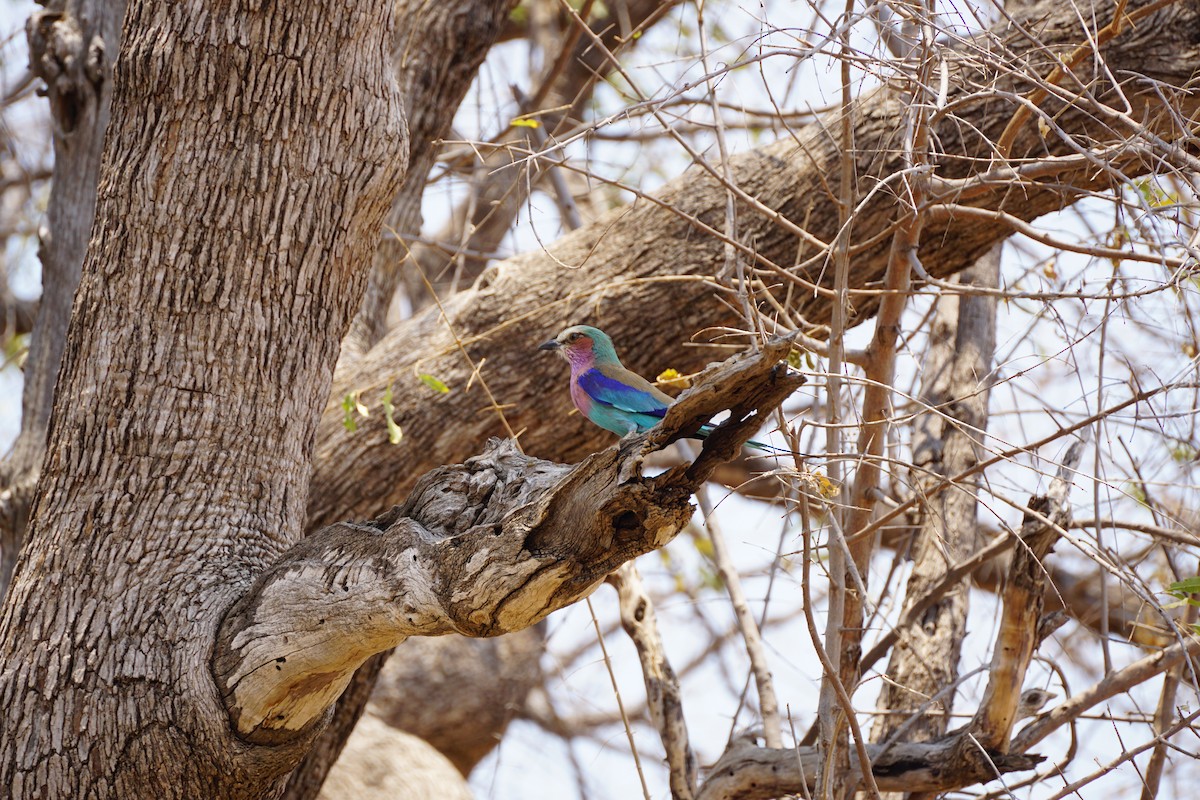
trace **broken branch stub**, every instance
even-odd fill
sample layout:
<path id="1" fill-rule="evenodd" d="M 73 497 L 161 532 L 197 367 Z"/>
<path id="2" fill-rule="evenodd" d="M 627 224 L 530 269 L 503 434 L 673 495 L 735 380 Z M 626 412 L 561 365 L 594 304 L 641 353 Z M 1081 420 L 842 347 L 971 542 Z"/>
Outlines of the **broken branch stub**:
<path id="1" fill-rule="evenodd" d="M 422 477 L 405 503 L 368 523 L 339 523 L 326 527 L 291 548 L 259 576 L 227 614 L 218 633 L 213 660 L 214 677 L 238 735 L 254 744 L 276 745 L 307 734 L 320 725 L 357 667 L 373 654 L 395 646 L 410 636 L 455 633 L 478 637 L 501 635 L 531 626 L 552 612 L 586 596 L 622 563 L 669 542 L 692 517 L 691 494 L 723 462 L 733 457 L 770 412 L 805 380 L 781 363 L 790 348 L 790 340 L 781 339 L 708 368 L 669 410 L 660 426 L 591 456 L 573 468 L 527 457 L 510 441 L 490 440 L 484 452 L 462 464 L 438 468 Z M 728 409 L 732 415 L 708 437 L 698 457 L 651 478 L 643 476 L 643 459 Z"/>

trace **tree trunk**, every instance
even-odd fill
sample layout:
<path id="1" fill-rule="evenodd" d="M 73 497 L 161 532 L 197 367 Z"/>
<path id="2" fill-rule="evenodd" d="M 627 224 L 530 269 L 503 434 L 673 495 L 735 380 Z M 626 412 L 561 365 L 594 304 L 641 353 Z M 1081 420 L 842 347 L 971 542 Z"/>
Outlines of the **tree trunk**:
<path id="1" fill-rule="evenodd" d="M 129 9 L 117 75 L 96 226 L 71 321 L 45 463 L 24 548 L 0 625 L 5 714 L 0 726 L 0 781 L 16 797 L 269 797 L 306 749 L 311 737 L 274 748 L 252 746 L 234 736 L 208 669 L 215 633 L 227 608 L 274 557 L 302 537 L 313 436 L 342 335 L 357 303 L 383 215 L 402 175 L 407 137 L 386 58 L 392 18 L 388 6 L 337 6 L 313 2 L 268 9 L 223 2 L 200 13 L 187 6 L 135 1 Z"/>
<path id="2" fill-rule="evenodd" d="M 53 399 L 72 305 L 93 222 L 104 135 L 108 125 L 112 90 L 112 70 L 119 48 L 119 35 L 125 7 L 123 0 L 54 0 L 32 15 L 27 24 L 31 70 L 46 83 L 53 127 L 54 167 L 44 226 L 39 231 L 43 290 L 31 335 L 29 353 L 23 369 L 24 387 L 20 433 L 9 456 L 0 468 L 0 598 L 5 594 L 23 540 L 33 494 L 44 452 Z"/>
<path id="3" fill-rule="evenodd" d="M 392 59 L 409 119 L 411 143 L 406 179 L 386 219 L 386 228 L 393 232 L 419 231 L 421 223 L 421 200 L 429 173 L 458 108 L 491 47 L 497 39 L 516 0 L 475 0 L 449 3 L 396 0 L 397 35 L 392 43 Z M 341 367 L 353 362 L 378 341 L 386 330 L 387 312 L 400 281 L 407 250 L 404 242 L 389 236 L 379 243 L 363 300 L 345 340 Z"/>
<path id="4" fill-rule="evenodd" d="M 994 349 L 996 298 L 943 292 L 932 325 L 931 340 L 924 364 L 922 406 L 937 410 L 917 418 L 913 444 L 914 482 L 917 492 L 930 491 L 936 483 L 974 467 L 980 461 L 982 432 L 986 430 L 992 354 Z M 886 672 L 890 679 L 882 687 L 878 707 L 889 714 L 879 718 L 872 740 L 883 742 L 903 725 L 905 741 L 927 741 L 947 732 L 967 616 L 967 585 L 965 579 L 949 589 L 920 616 L 919 623 L 902 630 Z M 922 505 L 922 520 L 913 545 L 913 570 L 907 585 L 902 615 L 927 594 L 949 569 L 968 558 L 977 543 L 976 487 L 975 482 L 936 494 Z M 958 277 L 966 292 L 972 286 L 996 288 L 1000 262 L 999 245 Z M 919 718 L 911 721 L 903 712 L 914 712 Z"/>

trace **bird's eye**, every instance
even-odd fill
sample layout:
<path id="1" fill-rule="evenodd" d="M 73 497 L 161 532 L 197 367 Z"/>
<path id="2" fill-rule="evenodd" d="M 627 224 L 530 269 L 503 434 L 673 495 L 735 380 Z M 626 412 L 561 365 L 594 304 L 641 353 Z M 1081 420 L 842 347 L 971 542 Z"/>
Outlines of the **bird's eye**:
<path id="1" fill-rule="evenodd" d="M 578 340 L 581 336 L 581 334 L 577 332 L 572 332 L 567 338 L 568 341 L 573 342 Z"/>

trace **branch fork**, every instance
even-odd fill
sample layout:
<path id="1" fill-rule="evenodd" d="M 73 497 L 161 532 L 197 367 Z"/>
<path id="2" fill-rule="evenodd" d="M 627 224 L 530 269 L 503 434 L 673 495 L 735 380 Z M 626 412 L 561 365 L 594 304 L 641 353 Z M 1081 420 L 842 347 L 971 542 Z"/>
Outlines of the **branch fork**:
<path id="1" fill-rule="evenodd" d="M 357 668 L 373 654 L 398 645 L 408 637 L 458 633 L 476 637 L 495 636 L 529 627 L 553 612 L 588 595 L 623 563 L 669 542 L 692 517 L 691 495 L 719 465 L 735 457 L 769 412 L 805 380 L 782 364 L 792 340 L 779 339 L 707 369 L 654 429 L 595 454 L 573 467 L 524 456 L 511 441 L 490 440 L 483 453 L 462 464 L 437 468 L 420 479 L 406 503 L 367 523 L 334 523 L 295 545 L 255 580 L 222 621 L 212 662 L 214 678 L 238 736 L 257 745 L 278 745 L 315 732 Z M 643 460 L 728 409 L 732 416 L 708 437 L 698 457 L 653 477 L 643 476 Z"/>

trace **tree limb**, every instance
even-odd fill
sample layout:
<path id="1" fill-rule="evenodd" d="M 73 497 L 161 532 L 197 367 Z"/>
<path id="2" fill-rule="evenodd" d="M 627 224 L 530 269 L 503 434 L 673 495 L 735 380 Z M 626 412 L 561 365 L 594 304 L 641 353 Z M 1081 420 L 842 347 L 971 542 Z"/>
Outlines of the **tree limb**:
<path id="1" fill-rule="evenodd" d="M 534 358 L 535 345 L 565 324 L 585 319 L 612 334 L 628 367 L 645 375 L 673 366 L 685 373 L 712 359 L 715 350 L 690 343 L 695 332 L 713 325 L 737 324 L 737 316 L 721 302 L 718 269 L 723 260 L 726 189 L 710 172 L 693 170 L 664 187 L 658 195 L 615 210 L 542 250 L 496 264 L 473 288 L 448 299 L 444 318 L 436 308 L 400 324 L 338 380 L 320 428 L 309 511 L 313 528 L 353 515 L 366 517 L 402 500 L 418 473 L 468 456 L 467 447 L 503 430 L 484 400 L 466 389 L 477 363 L 504 409 L 526 452 L 560 461 L 576 460 L 611 440 L 580 417 L 566 415 L 566 392 L 547 400 L 546 386 L 566 385 L 559 364 Z M 954 64 L 948 106 L 932 128 L 939 152 L 932 166 L 940 178 L 957 179 L 992 170 L 992 143 L 1013 113 L 1002 93 L 1024 85 L 1028 75 L 1045 75 L 1054 49 L 1074 46 L 1085 37 L 1071 7 L 1047 1 L 1031 8 L 1024 20 L 1037 20 L 1045 44 L 1035 47 L 1005 24 L 943 55 Z M 735 183 L 778 216 L 804 221 L 807 230 L 825 242 L 837 234 L 836 177 L 840 148 L 826 133 L 835 120 L 825 118 L 772 145 L 730 158 Z M 888 189 L 900 165 L 895 141 L 896 93 L 887 86 L 855 104 L 855 143 L 862 160 L 858 170 L 865 200 L 855 217 L 851 298 L 857 320 L 873 313 L 899 205 Z M 1196 78 L 1200 47 L 1194 34 L 1200 14 L 1195 4 L 1180 2 L 1100 48 L 1114 74 L 1142 73 L 1164 85 L 1185 86 Z M 824 277 L 825 255 L 808 245 L 797 254 L 797 237 L 760 212 L 739 207 L 742 238 L 737 246 L 764 278 L 805 292 L 797 310 L 815 324 L 829 318 L 830 302 Z M 971 207 L 996 209 L 1026 221 L 1070 203 L 1081 193 L 1108 185 L 1111 176 L 1084 158 L 1049 178 L 989 187 L 970 198 Z M 918 256 L 928 274 L 941 278 L 963 269 L 1012 230 L 1003 220 L 947 217 L 927 222 Z M 390 384 L 404 441 L 389 445 L 381 414 L 374 414 L 352 435 L 343 428 L 341 401 L 351 391 L 375 406 Z M 1127 141 L 1129 133 L 1097 124 L 1083 107 L 1047 100 L 1059 126 L 1095 148 Z M 1150 159 L 1110 153 L 1106 163 L 1127 168 L 1129 175 L 1151 168 Z M 1171 120 L 1157 95 L 1129 90 L 1146 107 L 1146 118 Z M 1022 134 L 1016 153 L 1034 147 L 1078 155 L 1060 140 L 1031 142 Z M 435 397 L 418 377 L 431 373 L 452 389 Z M 472 364 L 457 351 L 450 329 L 466 344 Z M 1182 94 L 1177 103 L 1187 113 L 1197 101 Z M 403 462 L 409 469 L 398 480 L 392 465 Z M 1166 130 L 1161 135 L 1172 141 L 1188 134 Z M 1096 7 L 1100 24 L 1111 8 Z M 975 89 L 995 85 L 1000 95 Z M 1005 64 L 1002 73 L 985 55 Z"/>
<path id="2" fill-rule="evenodd" d="M 908 742 L 891 745 L 866 744 L 876 783 L 880 791 L 921 792 L 947 791 L 990 780 L 1000 773 L 1032 769 L 1044 759 L 1039 756 L 989 753 L 986 758 L 971 755 L 962 744 L 968 738 L 964 732 L 931 742 Z M 759 748 L 740 740 L 726 752 L 711 769 L 698 795 L 698 800 L 764 800 L 815 789 L 815 779 L 822 754 L 814 747 L 774 749 Z M 858 763 L 851 758 L 847 784 L 854 785 L 860 775 Z"/>
<path id="3" fill-rule="evenodd" d="M 690 746 L 678 679 L 666 656 L 652 603 L 634 563 L 628 562 L 607 578 L 618 592 L 622 625 L 636 647 L 643 672 L 649 715 L 662 740 L 669 771 L 669 782 L 673 800 L 692 800 L 696 791 L 697 766 L 695 755 Z"/>
<path id="4" fill-rule="evenodd" d="M 1046 495 L 1031 499 L 1002 597 L 1003 605 L 988 681 L 981 704 L 969 728 L 973 735 L 973 742 L 990 751 L 1008 752 L 1011 730 L 1016 720 L 1025 674 L 1039 640 L 1030 633 L 1036 630 L 1041 615 L 1046 574 L 1041 561 L 1052 549 L 1071 513 L 1067 500 L 1073 474 L 1082 456 L 1083 444 L 1081 439 L 1070 446 Z"/>
<path id="5" fill-rule="evenodd" d="M 358 667 L 370 656 L 415 635 L 431 636 L 454 632 L 488 637 L 529 627 L 550 613 L 587 595 L 624 561 L 665 544 L 692 518 L 691 496 L 719 464 L 734 456 L 767 414 L 804 381 L 780 363 L 790 349 L 790 340 L 780 339 L 714 367 L 673 405 L 659 427 L 592 456 L 573 468 L 526 457 L 510 442 L 493 441 L 481 456 L 424 475 L 405 504 L 367 524 L 337 523 L 305 538 L 266 570 L 226 615 L 217 639 L 212 669 L 237 732 L 255 744 L 279 744 L 312 733 Z M 709 436 L 696 460 L 651 478 L 642 476 L 643 459 L 728 408 L 732 417 Z"/>

